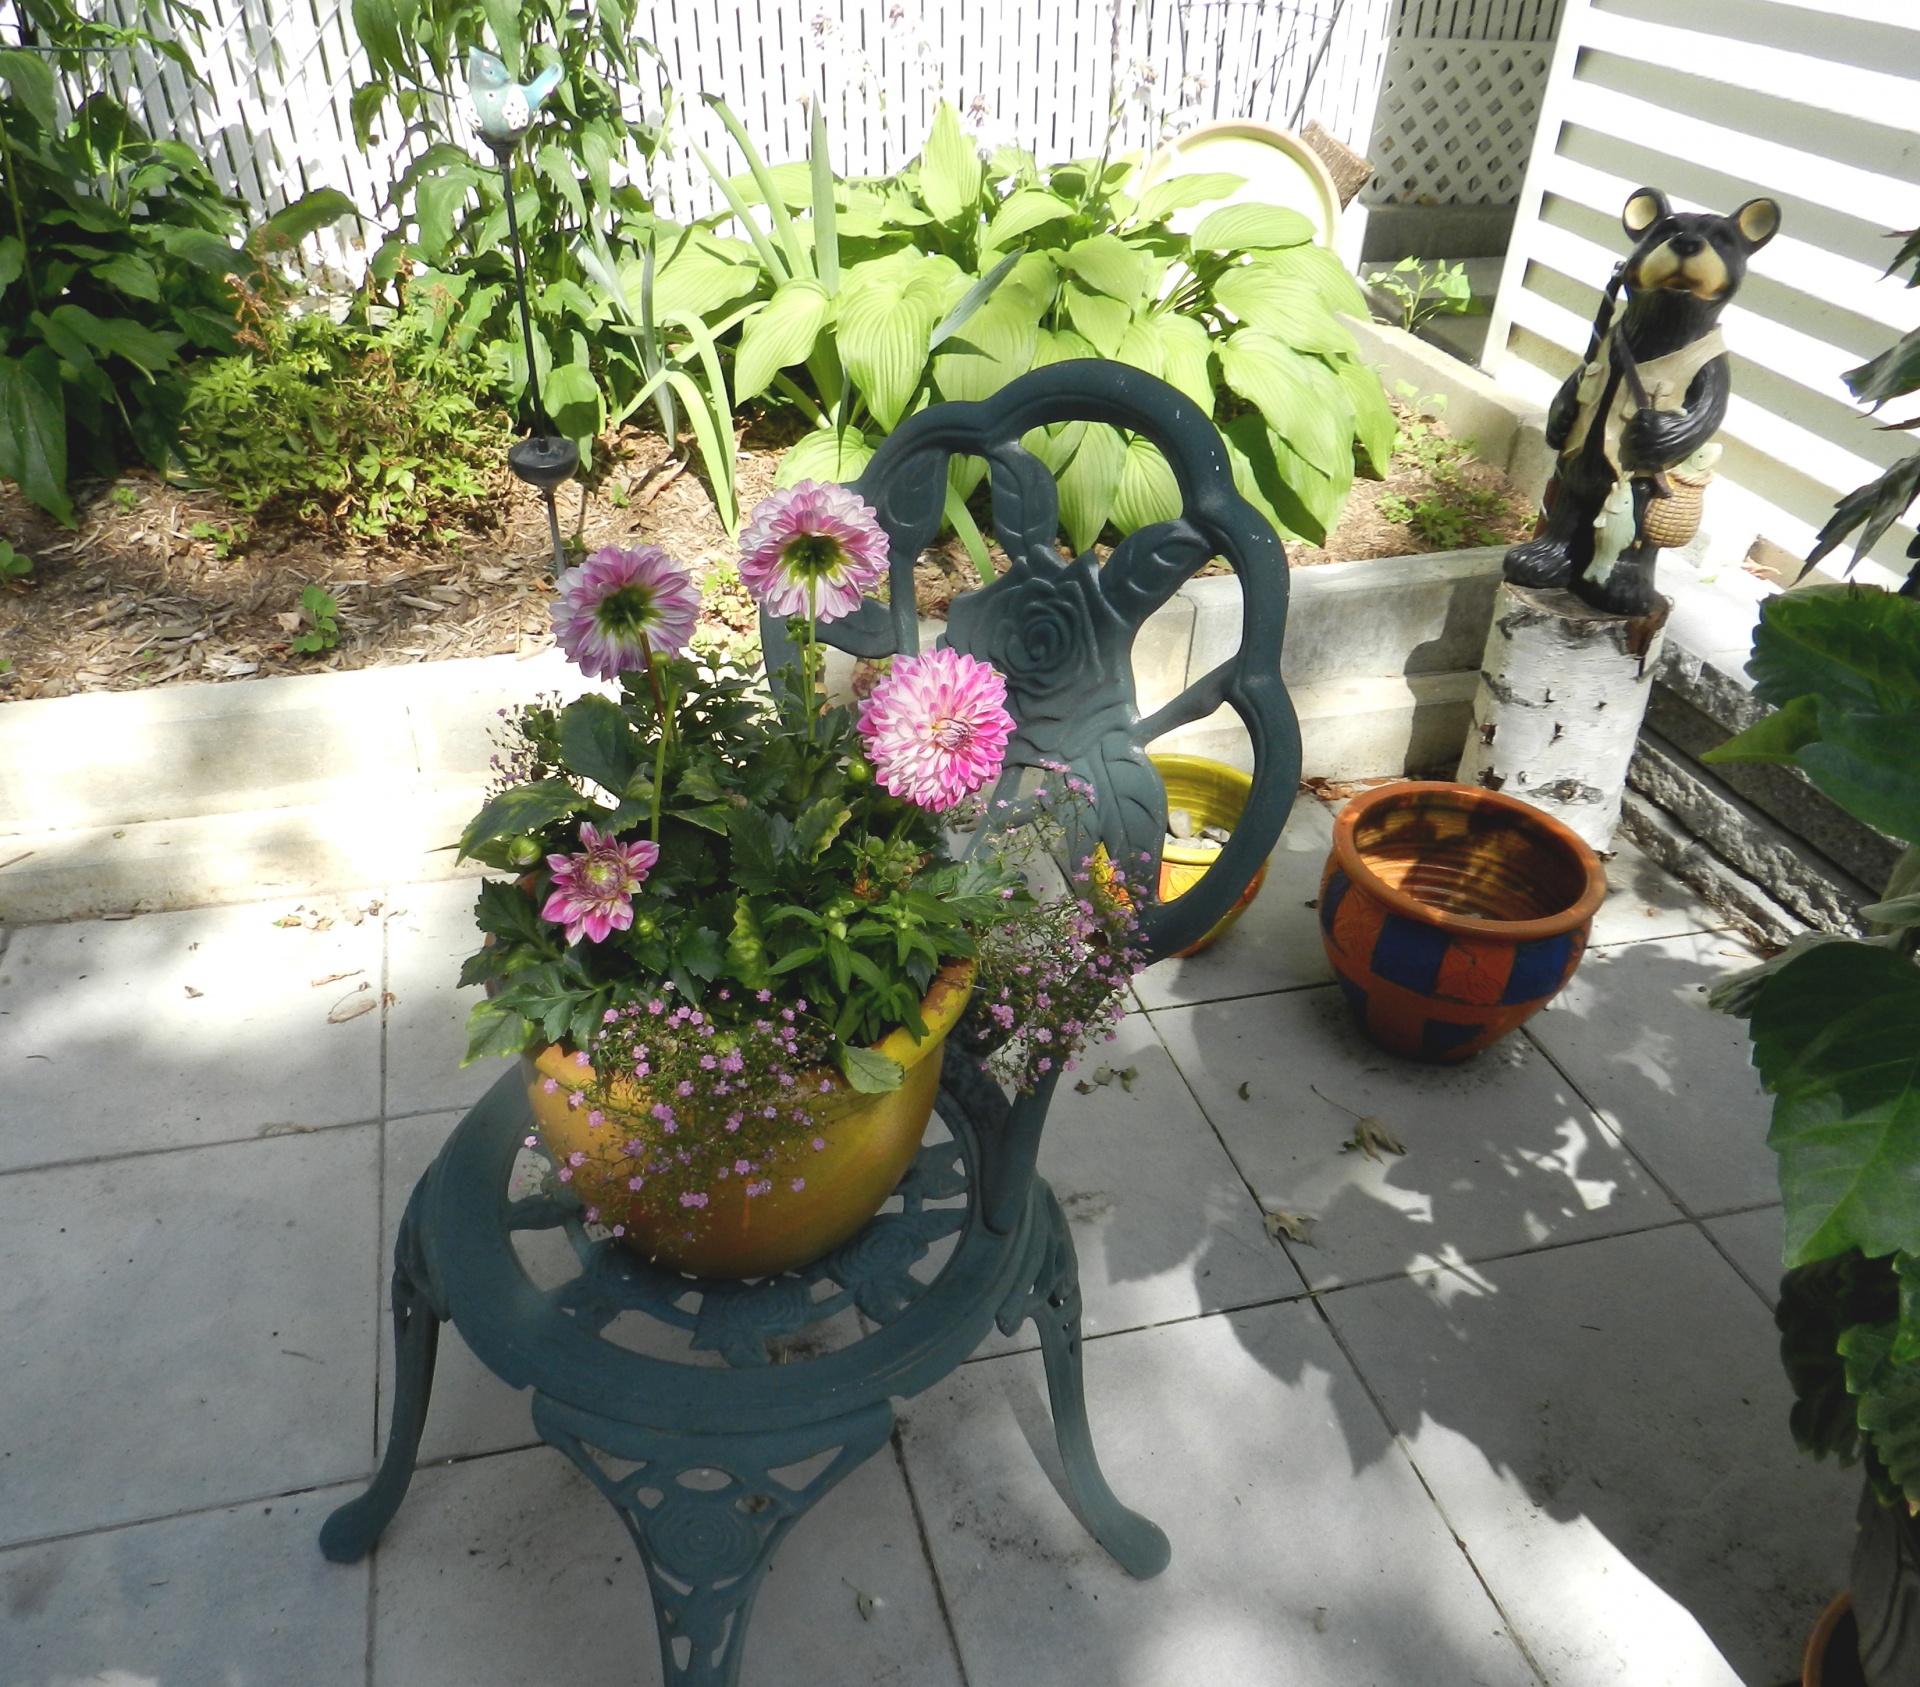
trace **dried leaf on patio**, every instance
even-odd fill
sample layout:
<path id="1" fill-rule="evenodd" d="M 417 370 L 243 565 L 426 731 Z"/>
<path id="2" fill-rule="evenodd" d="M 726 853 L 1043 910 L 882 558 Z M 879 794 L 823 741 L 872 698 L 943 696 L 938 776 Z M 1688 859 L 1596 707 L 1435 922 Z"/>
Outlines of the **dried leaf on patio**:
<path id="1" fill-rule="evenodd" d="M 1372 1161 L 1381 1162 L 1383 1152 L 1398 1156 L 1406 1154 L 1407 1150 L 1377 1116 L 1363 1116 L 1357 1122 L 1353 1136 L 1342 1144 L 1342 1152 L 1360 1152 Z"/>
<path id="2" fill-rule="evenodd" d="M 1265 1209 L 1262 1214 L 1264 1227 L 1269 1238 L 1273 1240 L 1285 1239 L 1307 1245 L 1314 1245 L 1308 1230 L 1317 1222 L 1311 1215 L 1285 1210 Z"/>

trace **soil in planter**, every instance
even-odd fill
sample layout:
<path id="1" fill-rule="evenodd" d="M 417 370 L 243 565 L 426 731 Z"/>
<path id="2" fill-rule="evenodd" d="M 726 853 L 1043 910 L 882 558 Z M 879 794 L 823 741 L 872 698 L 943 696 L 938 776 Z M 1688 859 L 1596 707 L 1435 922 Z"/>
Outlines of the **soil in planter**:
<path id="1" fill-rule="evenodd" d="M 552 643 L 547 610 L 551 569 L 545 514 L 539 498 L 501 471 L 497 520 L 439 541 L 360 540 L 309 522 L 255 520 L 243 547 L 231 542 L 239 516 L 215 495 L 180 489 L 143 470 L 85 492 L 78 531 L 62 529 L 0 481 L 0 536 L 35 564 L 29 580 L 0 591 L 0 700 L 356 668 L 454 657 L 535 653 Z M 588 547 L 653 541 L 706 574 L 709 630 L 737 640 L 753 633 L 756 616 L 730 567 L 735 551 L 721 526 L 699 460 L 688 467 L 656 432 L 628 428 L 619 435 L 591 486 L 568 485 L 558 492 L 563 529 Z M 1385 482 L 1358 481 L 1326 547 L 1287 546 L 1293 566 L 1511 541 L 1531 531 L 1532 510 L 1497 470 L 1429 444 L 1399 453 Z M 799 433 L 796 420 L 778 415 L 755 419 L 740 438 L 737 471 L 744 509 L 771 490 L 779 456 Z M 916 567 L 920 613 L 942 619 L 953 597 L 977 584 L 979 575 L 956 540 L 948 539 Z M 306 655 L 290 647 L 312 624 L 300 608 L 308 585 L 322 586 L 339 604 L 337 646 Z M 1446 532 L 1451 517 L 1417 519 L 1423 506 L 1459 505 L 1464 494 L 1476 537 Z"/>

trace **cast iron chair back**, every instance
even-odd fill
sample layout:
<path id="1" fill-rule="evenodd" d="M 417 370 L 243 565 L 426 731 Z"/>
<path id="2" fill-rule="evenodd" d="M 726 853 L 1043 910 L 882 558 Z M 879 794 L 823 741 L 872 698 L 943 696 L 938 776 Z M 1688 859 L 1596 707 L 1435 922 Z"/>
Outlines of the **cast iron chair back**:
<path id="1" fill-rule="evenodd" d="M 622 1516 L 648 1575 L 669 1687 L 734 1687 L 755 1595 L 781 1539 L 819 1498 L 890 1439 L 895 1401 L 924 1392 L 963 1363 L 996 1324 L 1009 1335 L 1031 1318 L 1039 1333 L 1064 1474 L 1081 1516 L 1100 1543 L 1134 1576 L 1153 1576 L 1169 1562 L 1166 1535 L 1115 1498 L 1097 1464 L 1083 1396 L 1078 1271 L 1065 1215 L 1034 1161 L 1060 1068 L 1011 1101 L 974 1056 L 948 1040 L 936 1106 L 949 1138 L 925 1143 L 889 1205 L 843 1247 L 801 1270 L 752 1283 L 691 1280 L 591 1233 L 562 1185 L 516 1195 L 513 1174 L 532 1125 L 522 1074 L 509 1070 L 465 1117 L 413 1192 L 395 1244 L 393 1429 L 372 1486 L 329 1516 L 320 1538 L 327 1558 L 352 1563 L 371 1549 L 406 1495 L 425 1422 L 440 1323 L 453 1322 L 477 1357 L 511 1386 L 531 1389 L 535 1430 L 572 1459 Z M 1299 763 L 1294 717 L 1278 675 L 1286 596 L 1286 562 L 1270 526 L 1235 493 L 1218 434 L 1194 405 L 1149 375 L 1115 365 L 1075 361 L 1022 377 L 986 403 L 937 405 L 899 428 L 858 483 L 891 537 L 891 607 L 870 601 L 826 633 L 867 657 L 916 650 L 912 563 L 938 530 L 951 453 L 981 455 L 991 467 L 996 526 L 1012 572 L 954 605 L 947 638 L 1005 672 L 1018 729 L 1003 790 L 1015 791 L 1022 770 L 1062 761 L 1094 785 L 1099 801 L 1090 832 L 1119 859 L 1160 854 L 1166 797 L 1143 749 L 1157 733 L 1231 703 L 1247 726 L 1257 755 L 1252 800 L 1202 884 L 1143 920 L 1155 954 L 1184 948 L 1234 902 L 1274 844 L 1293 797 Z M 1105 563 L 1059 556 L 1053 477 L 1018 442 L 1034 426 L 1080 419 L 1142 432 L 1166 454 L 1186 505 L 1180 519 L 1136 532 Z M 1240 653 L 1144 721 L 1134 706 L 1130 645 L 1145 618 L 1214 554 L 1232 563 L 1246 592 Z M 535 1282 L 513 1238 L 561 1231 L 579 1271 L 559 1282 Z M 609 1333 L 636 1313 L 687 1357 L 640 1350 Z M 848 1344 L 809 1340 L 818 1327 L 858 1310 L 869 1327 Z M 769 661 L 779 661 L 783 629 L 767 625 Z"/>
<path id="2" fill-rule="evenodd" d="M 1229 840 L 1198 886 L 1142 918 L 1144 944 L 1152 959 L 1179 952 L 1208 931 L 1237 899 L 1274 846 L 1295 797 L 1299 767 L 1298 729 L 1279 670 L 1287 610 L 1288 565 L 1274 529 L 1235 489 L 1220 435 L 1191 399 L 1142 370 L 1101 360 L 1073 360 L 1032 371 L 982 403 L 940 403 L 907 420 L 882 446 L 854 487 L 875 510 L 890 540 L 889 605 L 869 598 L 854 615 L 822 627 L 821 638 L 857 656 L 876 658 L 919 650 L 913 564 L 937 535 L 944 514 L 949 459 L 957 453 L 986 459 L 997 536 L 1012 568 L 991 585 L 956 599 L 943 643 L 992 663 L 1007 677 L 1009 709 L 1019 725 L 995 799 L 1015 800 L 1024 771 L 1064 762 L 1098 794 L 1091 835 L 1068 840 L 1075 859 L 1101 841 L 1116 862 L 1159 861 L 1167 820 L 1165 792 L 1145 749 L 1156 737 L 1231 704 L 1247 729 L 1255 758 L 1254 791 Z M 1102 567 L 1090 552 L 1068 562 L 1058 549 L 1058 492 L 1053 473 L 1020 443 L 1031 428 L 1072 422 L 1105 423 L 1139 433 L 1159 448 L 1172 470 L 1184 506 L 1178 519 L 1141 528 L 1120 542 Z M 1215 555 L 1234 567 L 1244 596 L 1241 650 L 1145 719 L 1137 711 L 1131 662 L 1133 641 L 1144 621 Z M 763 616 L 762 632 L 770 666 L 790 650 L 781 623 Z"/>

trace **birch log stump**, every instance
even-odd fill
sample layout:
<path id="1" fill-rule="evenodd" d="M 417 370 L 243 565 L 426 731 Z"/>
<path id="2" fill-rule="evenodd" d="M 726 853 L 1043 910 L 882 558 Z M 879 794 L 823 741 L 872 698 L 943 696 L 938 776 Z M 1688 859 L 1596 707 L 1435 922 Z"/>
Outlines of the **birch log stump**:
<path id="1" fill-rule="evenodd" d="M 1563 822 L 1597 851 L 1608 851 L 1619 816 L 1627 772 L 1645 711 L 1671 601 L 1660 596 L 1649 615 L 1629 618 L 1594 609 L 1565 589 L 1537 589 L 1505 583 L 1496 598 L 1468 743 L 1458 771 L 1458 780 L 1522 798 Z"/>

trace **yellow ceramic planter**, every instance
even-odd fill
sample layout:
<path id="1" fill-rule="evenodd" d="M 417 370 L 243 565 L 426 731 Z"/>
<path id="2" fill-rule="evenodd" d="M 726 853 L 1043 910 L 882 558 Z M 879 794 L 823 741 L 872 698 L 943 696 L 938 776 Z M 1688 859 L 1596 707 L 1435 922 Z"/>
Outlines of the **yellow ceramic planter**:
<path id="1" fill-rule="evenodd" d="M 1252 791 L 1251 777 L 1224 763 L 1189 755 L 1155 754 L 1149 758 L 1165 785 L 1168 809 L 1186 809 L 1196 828 L 1214 826 L 1230 831 L 1237 825 Z M 1218 852 L 1169 843 L 1162 852 L 1158 890 L 1161 902 L 1170 902 L 1194 886 L 1218 857 Z M 1208 932 L 1180 954 L 1185 957 L 1197 954 L 1226 933 L 1260 892 L 1268 868 L 1264 861 L 1240 897 Z"/>
<path id="2" fill-rule="evenodd" d="M 920 1040 L 898 1027 L 875 1047 L 905 1067 L 903 1083 L 890 1093 L 862 1094 L 840 1085 L 807 1103 L 826 1148 L 805 1156 L 803 1189 L 795 1191 L 782 1176 L 767 1193 L 748 1198 L 739 1178 L 717 1182 L 690 1232 L 688 1211 L 671 1198 L 627 1189 L 625 1177 L 597 1167 L 598 1152 L 613 1135 L 651 1137 L 657 1126 L 643 1113 L 609 1112 L 607 1124 L 590 1131 L 584 1110 L 567 1107 L 567 1094 L 586 1075 L 568 1046 L 557 1043 L 524 1060 L 529 1098 L 543 1146 L 557 1164 L 577 1150 L 588 1155 L 572 1183 L 584 1203 L 599 1210 L 601 1223 L 623 1225 L 625 1244 L 671 1268 L 706 1277 L 748 1279 L 794 1269 L 821 1257 L 857 1233 L 887 1200 L 919 1148 L 936 1097 L 943 1045 L 971 995 L 972 963 L 955 963 L 938 972 L 921 1008 L 928 1035 Z M 547 1093 L 544 1079 L 559 1080 L 558 1092 Z"/>

